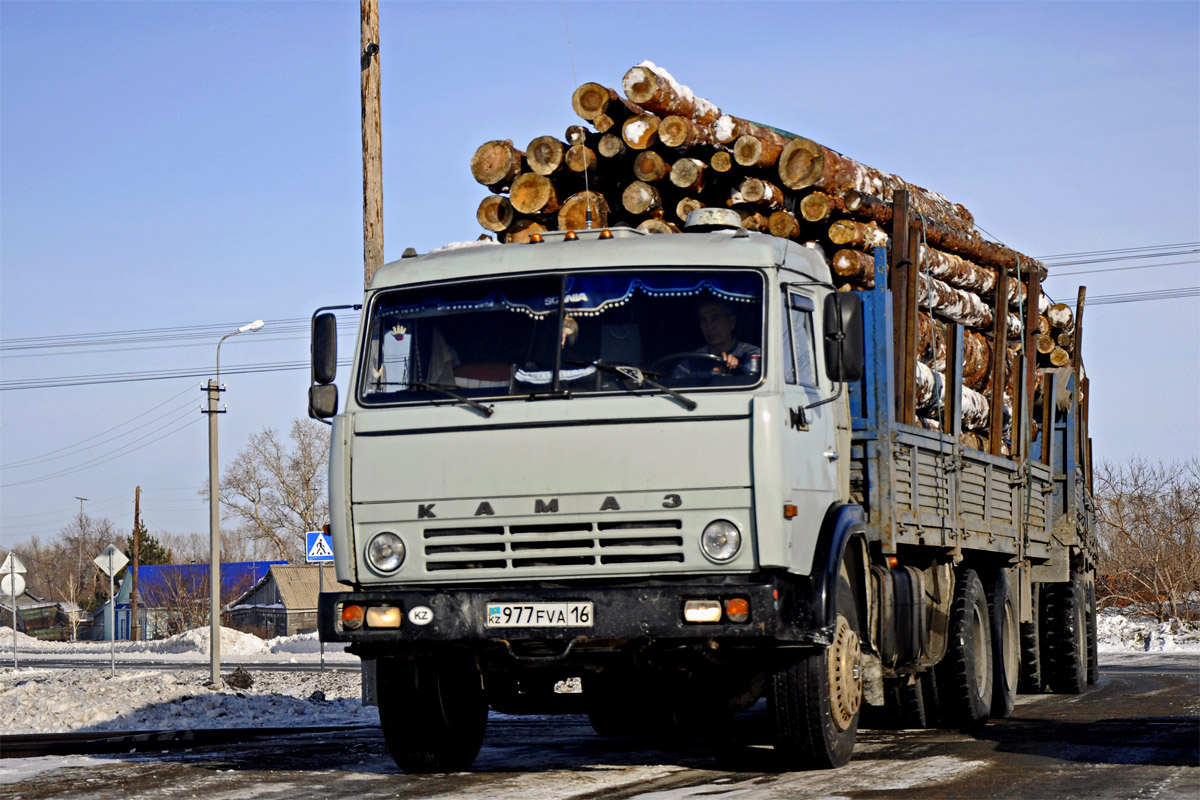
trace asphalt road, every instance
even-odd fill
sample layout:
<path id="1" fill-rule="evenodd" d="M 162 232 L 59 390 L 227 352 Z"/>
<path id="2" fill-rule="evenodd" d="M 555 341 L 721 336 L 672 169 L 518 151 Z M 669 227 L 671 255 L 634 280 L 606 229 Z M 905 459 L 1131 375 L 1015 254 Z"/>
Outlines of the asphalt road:
<path id="1" fill-rule="evenodd" d="M 336 736 L 305 734 L 240 745 L 135 756 L 1 760 L 0 795 L 13 800 L 40 798 L 292 798 L 313 796 L 427 798 L 707 798 L 1144 798 L 1193 800 L 1200 795 L 1200 656 L 1193 653 L 1105 659 L 1100 684 L 1082 695 L 1021 696 L 1012 718 L 994 722 L 975 736 L 942 730 L 861 731 L 854 761 L 839 770 L 819 772 L 779 772 L 766 741 L 762 709 L 741 715 L 721 739 L 708 735 L 659 739 L 601 739 L 578 717 L 494 720 L 473 773 L 410 777 L 396 770 L 377 731 L 357 731 Z"/>

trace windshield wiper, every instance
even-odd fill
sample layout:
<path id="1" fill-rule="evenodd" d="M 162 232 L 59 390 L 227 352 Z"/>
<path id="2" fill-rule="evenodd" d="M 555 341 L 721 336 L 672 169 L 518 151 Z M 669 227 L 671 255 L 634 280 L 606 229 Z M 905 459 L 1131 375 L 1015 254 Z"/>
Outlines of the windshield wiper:
<path id="1" fill-rule="evenodd" d="M 488 417 L 494 415 L 494 407 L 485 405 L 440 385 L 421 381 L 414 381 L 409 384 L 411 389 L 428 393 L 440 394 L 452 398 L 460 403 L 464 403 L 478 410 Z"/>
<path id="2" fill-rule="evenodd" d="M 687 410 L 692 411 L 697 407 L 696 402 L 673 389 L 666 386 L 647 376 L 641 369 L 629 365 L 609 363 L 600 358 L 591 363 L 598 369 L 609 374 L 632 381 L 638 389 L 646 385 L 668 395 L 682 404 Z"/>

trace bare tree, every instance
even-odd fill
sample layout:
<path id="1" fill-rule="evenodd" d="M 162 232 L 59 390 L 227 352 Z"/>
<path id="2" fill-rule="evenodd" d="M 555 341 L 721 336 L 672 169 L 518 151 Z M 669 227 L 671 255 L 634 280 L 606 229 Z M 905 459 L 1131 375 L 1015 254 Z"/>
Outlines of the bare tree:
<path id="1" fill-rule="evenodd" d="M 222 518 L 237 522 L 240 532 L 248 539 L 268 546 L 278 558 L 295 562 L 303 560 L 304 532 L 322 529 L 329 520 L 326 481 L 330 437 L 326 427 L 310 420 L 294 419 L 287 443 L 270 427 L 252 436 L 231 465 L 224 470 L 219 496 L 225 512 Z M 199 492 L 207 498 L 207 487 Z"/>
<path id="2" fill-rule="evenodd" d="M 1197 616 L 1193 594 L 1200 591 L 1200 459 L 1194 458 L 1187 461 L 1169 464 L 1152 464 L 1142 459 L 1133 459 L 1123 464 L 1102 463 L 1096 473 L 1096 501 L 1102 577 L 1098 589 L 1103 603 L 1111 605 L 1142 605 L 1150 607 L 1160 620 L 1173 615 L 1192 617 Z"/>

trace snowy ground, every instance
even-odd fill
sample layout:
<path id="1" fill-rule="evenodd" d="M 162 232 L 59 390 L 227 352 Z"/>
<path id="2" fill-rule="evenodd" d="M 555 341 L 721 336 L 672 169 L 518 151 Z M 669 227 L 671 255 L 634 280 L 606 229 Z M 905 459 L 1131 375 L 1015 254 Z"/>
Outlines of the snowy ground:
<path id="1" fill-rule="evenodd" d="M 85 730 L 131 730 L 236 727 L 298 727 L 345 724 L 378 724 L 377 710 L 361 706 L 358 659 L 336 647 L 326 649 L 326 671 L 273 671 L 249 669 L 254 683 L 248 690 L 208 685 L 208 629 L 197 629 L 160 641 L 117 644 L 115 677 L 110 677 L 108 642 L 50 643 L 17 634 L 18 669 L 11 666 L 13 631 L 3 626 L 0 635 L 0 671 L 0 731 L 7 734 Z M 1109 661 L 1122 654 L 1175 652 L 1200 654 L 1200 625 L 1173 620 L 1161 624 L 1131 612 L 1105 611 L 1098 620 L 1099 648 Z M 222 672 L 227 675 L 240 663 L 266 662 L 318 664 L 318 643 L 314 634 L 267 640 L 229 629 L 221 629 Z M 170 671 L 121 664 L 125 661 L 150 659 L 179 665 Z M 90 661 L 76 669 L 39 667 L 39 659 Z"/>

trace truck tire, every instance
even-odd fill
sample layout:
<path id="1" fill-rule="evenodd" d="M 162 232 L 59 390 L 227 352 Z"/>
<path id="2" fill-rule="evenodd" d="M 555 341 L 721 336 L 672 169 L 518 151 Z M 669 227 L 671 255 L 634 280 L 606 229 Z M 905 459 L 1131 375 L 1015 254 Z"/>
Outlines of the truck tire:
<path id="1" fill-rule="evenodd" d="M 840 569 L 836 594 L 836 624 L 832 644 L 823 650 L 803 656 L 800 660 L 776 673 L 768 685 L 767 697 L 776 754 L 788 769 L 824 769 L 842 766 L 850 760 L 854 748 L 863 698 L 859 611 L 857 601 L 850 585 L 848 571 L 844 562 Z"/>
<path id="2" fill-rule="evenodd" d="M 385 673 L 383 661 L 377 674 L 379 708 L 382 731 L 390 754 L 397 765 L 407 773 L 430 773 L 463 771 L 471 766 L 481 746 L 487 722 L 488 707 L 480 674 L 473 664 L 463 658 L 443 658 L 389 665 Z"/>
<path id="3" fill-rule="evenodd" d="M 1021 649 L 1019 627 L 1019 616 L 1014 592 L 1006 571 L 1001 569 L 996 571 L 988 591 L 988 603 L 991 614 L 992 659 L 993 669 L 993 692 L 991 706 L 991 718 L 1003 718 L 1010 716 L 1015 704 L 1021 664 Z"/>
<path id="4" fill-rule="evenodd" d="M 885 678 L 884 684 L 888 725 L 897 729 L 924 729 L 930 726 L 930 721 L 919 676 L 905 676 L 899 678 L 889 679 Z"/>
<path id="5" fill-rule="evenodd" d="M 1082 692 L 1087 684 L 1088 641 L 1087 636 L 1086 593 L 1080 575 L 1073 572 L 1067 582 L 1043 585 L 1043 622 L 1041 643 L 1042 647 L 1044 679 L 1049 688 L 1056 693 L 1077 694 Z"/>
<path id="6" fill-rule="evenodd" d="M 1087 585 L 1087 685 L 1095 685 L 1098 681 L 1099 676 L 1098 657 L 1098 649 L 1097 610 L 1094 580 Z"/>
<path id="7" fill-rule="evenodd" d="M 990 716 L 993 696 L 992 644 L 990 616 L 984 587 L 974 569 L 966 568 L 960 571 L 951 610 L 948 648 L 945 656 L 935 669 L 942 724 L 972 731 L 985 724 Z"/>
<path id="8" fill-rule="evenodd" d="M 1018 692 L 1032 694 L 1041 693 L 1044 689 L 1042 675 L 1040 637 L 1040 583 L 1032 585 L 1032 621 L 1020 623 L 1021 670 L 1018 685 Z"/>

